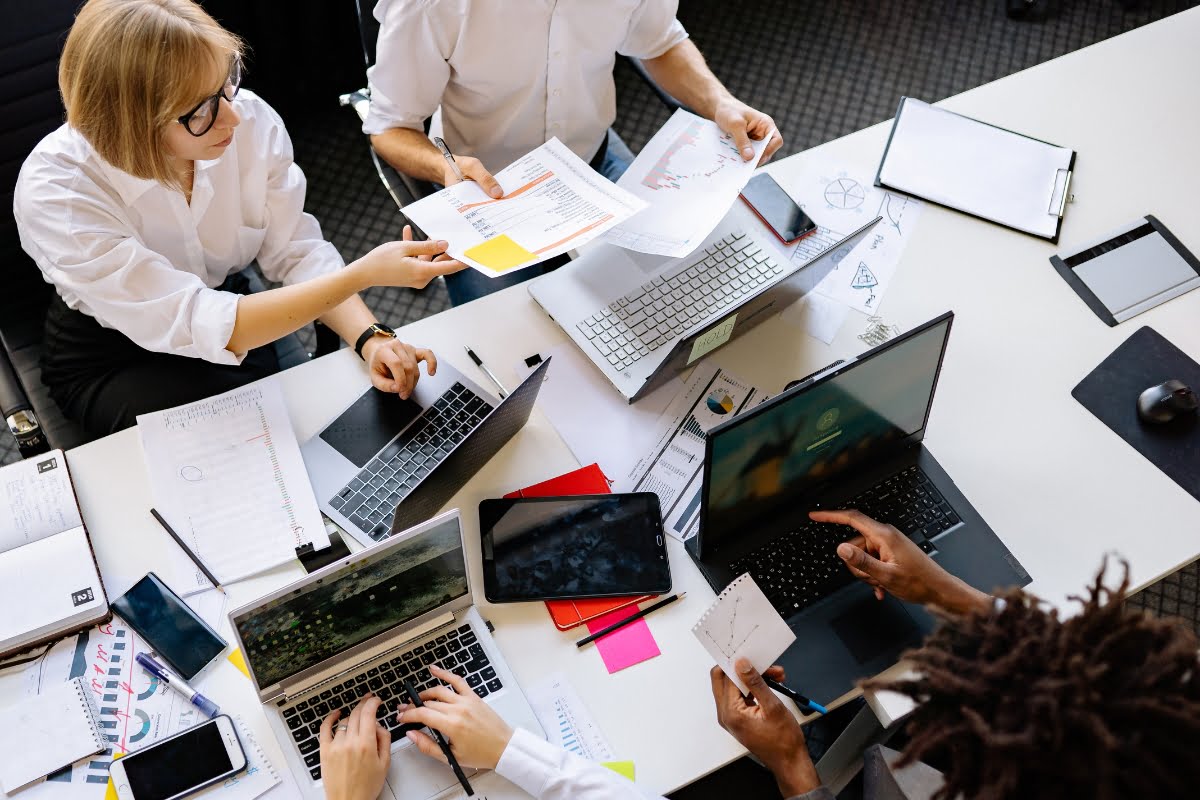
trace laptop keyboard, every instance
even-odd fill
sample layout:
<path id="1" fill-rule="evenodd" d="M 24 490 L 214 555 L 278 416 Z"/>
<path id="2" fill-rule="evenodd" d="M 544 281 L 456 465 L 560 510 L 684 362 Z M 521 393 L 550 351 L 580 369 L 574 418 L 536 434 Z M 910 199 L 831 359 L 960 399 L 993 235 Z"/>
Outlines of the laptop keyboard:
<path id="1" fill-rule="evenodd" d="M 386 539 L 391 534 L 391 523 L 396 507 L 435 466 L 485 418 L 492 408 L 491 404 L 457 381 L 430 407 L 396 439 L 379 452 L 329 503 L 375 541 Z"/>
<path id="2" fill-rule="evenodd" d="M 577 324 L 579 330 L 614 368 L 624 368 L 648 355 L 703 321 L 717 316 L 780 275 L 785 269 L 747 234 L 739 231 L 719 240 L 704 250 L 698 261 L 669 278 L 658 277 L 602 309 L 596 314 Z"/>
<path id="3" fill-rule="evenodd" d="M 303 700 L 281 709 L 293 741 L 314 781 L 320 780 L 319 732 L 322 721 L 333 711 L 341 708 L 343 720 L 364 695 L 371 691 L 383 700 L 376 715 L 380 724 L 389 731 L 393 743 L 403 738 L 409 730 L 418 730 L 423 726 L 414 724 L 402 725 L 395 720 L 397 705 L 408 702 L 403 683 L 407 677 L 419 692 L 441 683 L 429 673 L 429 664 L 435 664 L 464 678 L 481 698 L 503 689 L 503 685 L 470 625 L 464 624 L 409 650 L 364 667 L 359 673 L 319 692 L 313 691 Z"/>
<path id="4" fill-rule="evenodd" d="M 731 565 L 735 574 L 749 572 L 772 604 L 785 618 L 856 580 L 836 553 L 837 544 L 854 538 L 858 533 L 846 526 L 806 521 L 795 530 L 771 540 Z M 893 525 L 910 537 L 927 553 L 936 549 L 929 539 L 958 524 L 960 519 L 929 479 L 917 466 L 912 465 L 838 506 L 857 509 L 868 516 Z"/>

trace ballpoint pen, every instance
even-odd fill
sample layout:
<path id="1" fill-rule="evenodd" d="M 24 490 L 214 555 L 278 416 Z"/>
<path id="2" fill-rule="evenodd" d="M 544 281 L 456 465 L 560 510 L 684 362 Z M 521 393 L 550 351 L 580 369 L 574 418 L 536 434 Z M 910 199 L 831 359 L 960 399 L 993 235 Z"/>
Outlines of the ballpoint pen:
<path id="1" fill-rule="evenodd" d="M 481 358 L 468 346 L 464 346 L 465 351 L 474 364 L 482 370 L 498 388 L 500 397 L 505 399 L 507 392 L 496 376 L 491 371 L 483 362 Z"/>
<path id="2" fill-rule="evenodd" d="M 169 687 L 181 695 L 211 718 L 219 714 L 219 706 L 194 689 L 180 677 L 146 653 L 139 653 L 134 657 L 138 664 Z"/>
<path id="3" fill-rule="evenodd" d="M 460 181 L 466 180 L 466 178 L 458 166 L 453 155 L 442 138 L 438 137 L 433 137 L 433 142 L 441 152 L 443 157 L 450 166 L 456 178 Z"/>
<path id="4" fill-rule="evenodd" d="M 467 797 L 475 797 L 474 792 L 455 756 L 443 736 L 436 729 L 429 727 L 430 732 L 444 755 L 458 780 L 466 793 Z M 411 703 L 418 708 L 425 706 L 410 680 L 406 679 L 403 682 L 407 694 Z"/>
<path id="5" fill-rule="evenodd" d="M 763 676 L 766 683 L 770 688 L 792 699 L 802 710 L 811 711 L 822 714 L 828 713 L 825 707 L 811 700 L 802 694 L 769 677 Z"/>

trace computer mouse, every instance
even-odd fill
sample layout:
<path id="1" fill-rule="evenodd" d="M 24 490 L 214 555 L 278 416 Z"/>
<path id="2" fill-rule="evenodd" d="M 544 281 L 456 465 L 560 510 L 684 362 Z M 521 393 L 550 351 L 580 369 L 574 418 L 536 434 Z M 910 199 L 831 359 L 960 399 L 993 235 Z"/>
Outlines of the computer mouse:
<path id="1" fill-rule="evenodd" d="M 1200 405 L 1200 399 L 1194 391 L 1180 380 L 1172 379 L 1151 387 L 1141 393 L 1137 401 L 1137 411 L 1139 418 L 1145 422 L 1156 424 L 1168 423 L 1183 413 L 1194 413 Z"/>

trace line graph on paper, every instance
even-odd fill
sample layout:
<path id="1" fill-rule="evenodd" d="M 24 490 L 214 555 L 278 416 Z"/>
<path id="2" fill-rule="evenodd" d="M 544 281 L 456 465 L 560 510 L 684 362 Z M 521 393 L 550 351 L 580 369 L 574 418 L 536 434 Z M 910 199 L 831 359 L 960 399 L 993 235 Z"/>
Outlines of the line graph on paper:
<path id="1" fill-rule="evenodd" d="M 745 657 L 759 670 L 767 669 L 795 640 L 795 634 L 774 608 L 749 574 L 743 574 L 730 583 L 692 629 L 693 633 L 718 665 L 743 693 L 747 689 L 734 670 L 734 661 Z"/>
<path id="2" fill-rule="evenodd" d="M 760 628 L 758 623 L 744 616 L 739 617 L 739 611 L 743 602 L 743 597 L 737 595 L 728 611 L 728 618 L 720 623 L 710 621 L 703 634 L 729 659 L 733 659 Z"/>
<path id="3" fill-rule="evenodd" d="M 711 178 L 724 169 L 741 161 L 736 146 L 727 134 L 711 132 L 703 120 L 697 119 L 686 126 L 641 180 L 642 185 L 651 190 L 680 190 L 685 180 Z M 715 140 L 707 143 L 702 140 L 706 137 Z"/>

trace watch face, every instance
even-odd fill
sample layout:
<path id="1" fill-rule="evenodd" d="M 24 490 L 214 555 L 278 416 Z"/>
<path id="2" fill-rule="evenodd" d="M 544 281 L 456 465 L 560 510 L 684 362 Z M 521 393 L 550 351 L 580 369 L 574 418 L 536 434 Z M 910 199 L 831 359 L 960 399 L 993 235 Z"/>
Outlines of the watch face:
<path id="1" fill-rule="evenodd" d="M 381 323 L 376 323 L 372 325 L 372 329 L 377 333 L 390 336 L 394 338 L 396 335 L 393 329 L 388 326 Z"/>

